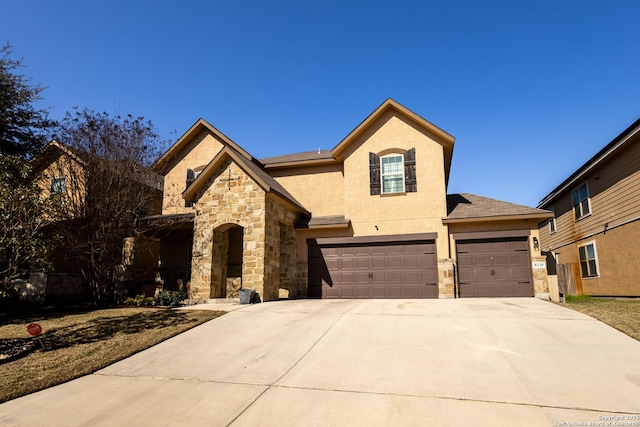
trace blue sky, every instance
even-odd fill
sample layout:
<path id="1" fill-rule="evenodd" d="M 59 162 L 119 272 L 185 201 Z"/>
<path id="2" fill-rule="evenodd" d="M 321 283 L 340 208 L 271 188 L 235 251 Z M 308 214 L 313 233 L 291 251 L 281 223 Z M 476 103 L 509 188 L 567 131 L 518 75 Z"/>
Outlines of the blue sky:
<path id="1" fill-rule="evenodd" d="M 533 206 L 573 171 L 640 116 L 638 73 L 640 60 L 640 37 L 637 21 L 640 16 L 640 2 L 630 0 L 584 1 L 332 1 L 130 1 L 3 0 L 0 9 L 0 42 L 13 44 L 13 58 L 24 58 L 24 74 L 45 86 L 43 106 L 51 108 L 51 116 L 57 119 L 76 106 L 117 114 L 131 114 L 152 120 L 163 138 L 176 140 L 201 116 L 258 158 L 333 147 L 389 96 L 456 137 L 448 193 L 467 192 Z"/>

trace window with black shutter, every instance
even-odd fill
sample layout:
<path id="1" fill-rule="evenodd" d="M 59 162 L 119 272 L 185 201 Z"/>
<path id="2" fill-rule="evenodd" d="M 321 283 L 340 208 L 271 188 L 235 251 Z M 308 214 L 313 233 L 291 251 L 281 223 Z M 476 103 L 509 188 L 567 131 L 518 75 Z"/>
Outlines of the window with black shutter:
<path id="1" fill-rule="evenodd" d="M 404 154 L 404 165 L 405 187 L 405 192 L 417 192 L 416 167 L 415 148 L 407 150 Z"/>
<path id="2" fill-rule="evenodd" d="M 186 180 L 186 185 L 185 189 L 189 187 L 192 184 L 196 177 L 196 175 L 195 171 L 191 169 L 187 169 Z M 185 207 L 193 207 L 194 203 L 190 201 L 185 200 Z"/>
<path id="3" fill-rule="evenodd" d="M 401 154 L 389 154 L 381 157 L 374 153 L 369 153 L 370 185 L 370 194 L 374 195 L 413 192 L 417 192 L 416 161 L 415 148 L 412 148 Z"/>
<path id="4" fill-rule="evenodd" d="M 369 153 L 370 182 L 370 195 L 379 195 L 381 192 L 380 165 L 380 159 L 378 155 L 374 153 Z"/>

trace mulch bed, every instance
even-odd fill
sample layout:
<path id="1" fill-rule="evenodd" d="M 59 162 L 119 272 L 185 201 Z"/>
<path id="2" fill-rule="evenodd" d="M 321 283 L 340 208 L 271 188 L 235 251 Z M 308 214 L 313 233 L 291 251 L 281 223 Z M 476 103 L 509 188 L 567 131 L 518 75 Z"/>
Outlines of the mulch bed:
<path id="1" fill-rule="evenodd" d="M 16 338 L 8 339 L 0 338 L 0 364 L 15 360 L 28 354 L 40 346 L 38 342 L 35 338 Z"/>

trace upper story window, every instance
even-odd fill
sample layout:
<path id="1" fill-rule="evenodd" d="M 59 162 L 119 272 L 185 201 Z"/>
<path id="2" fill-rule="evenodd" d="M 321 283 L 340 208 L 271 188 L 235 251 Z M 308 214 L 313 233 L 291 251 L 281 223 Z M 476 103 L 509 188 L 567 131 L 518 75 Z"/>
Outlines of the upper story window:
<path id="1" fill-rule="evenodd" d="M 382 195 L 383 194 L 404 192 L 404 155 L 389 155 L 381 158 Z"/>
<path id="2" fill-rule="evenodd" d="M 579 219 L 590 214 L 590 208 L 589 195 L 588 190 L 587 183 L 585 182 L 577 188 L 572 191 L 571 195 L 574 213 L 575 220 Z"/>
<path id="3" fill-rule="evenodd" d="M 595 246 L 595 242 L 590 242 L 586 244 L 578 247 L 580 260 L 581 272 L 581 277 L 594 277 L 598 276 L 597 255 Z"/>
<path id="4" fill-rule="evenodd" d="M 191 169 L 187 169 L 186 180 L 186 185 L 185 189 L 188 188 L 202 171 L 203 170 L 197 171 L 195 171 Z M 188 201 L 185 200 L 185 207 L 193 207 L 195 203 Z"/>
<path id="5" fill-rule="evenodd" d="M 556 232 L 556 222 L 555 218 L 550 218 L 549 221 L 549 234 L 555 234 Z"/>
<path id="6" fill-rule="evenodd" d="M 57 194 L 61 194 L 65 192 L 66 190 L 66 178 L 64 177 L 53 177 L 52 179 L 51 177 L 50 191 L 50 195 L 53 196 Z"/>
<path id="7" fill-rule="evenodd" d="M 381 157 L 374 153 L 369 153 L 370 181 L 370 194 L 374 195 L 413 192 L 417 192 L 416 172 L 415 147 L 402 153 L 393 153 L 385 155 Z"/>

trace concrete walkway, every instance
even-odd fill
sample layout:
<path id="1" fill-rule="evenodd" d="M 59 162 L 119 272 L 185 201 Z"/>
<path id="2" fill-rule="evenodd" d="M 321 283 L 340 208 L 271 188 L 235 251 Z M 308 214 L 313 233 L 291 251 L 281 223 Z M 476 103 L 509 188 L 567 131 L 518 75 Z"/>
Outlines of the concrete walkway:
<path id="1" fill-rule="evenodd" d="M 291 426 L 308 425 L 357 426 L 428 425 L 447 426 L 505 426 L 612 425 L 640 425 L 640 343 L 594 319 L 550 303 L 533 299 L 411 300 L 304 300 L 273 302 L 247 306 L 230 306 L 234 311 L 89 376 L 0 405 L 0 426 L 201 426 Z"/>

